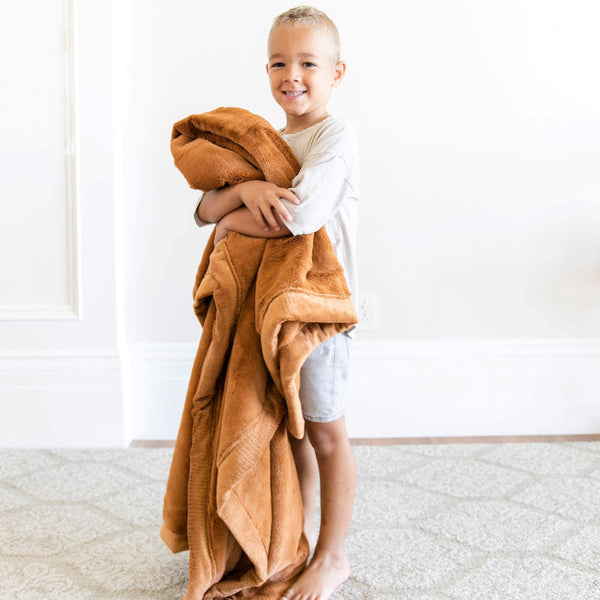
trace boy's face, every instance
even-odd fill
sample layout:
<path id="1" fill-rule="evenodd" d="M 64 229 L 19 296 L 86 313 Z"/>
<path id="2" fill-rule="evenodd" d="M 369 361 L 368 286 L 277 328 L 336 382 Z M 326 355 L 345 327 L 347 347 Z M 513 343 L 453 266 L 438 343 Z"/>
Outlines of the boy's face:
<path id="1" fill-rule="evenodd" d="M 286 132 L 300 131 L 328 117 L 327 106 L 332 87 L 340 85 L 345 71 L 345 62 L 335 62 L 335 49 L 330 34 L 322 27 L 313 27 L 300 25 L 286 26 L 275 27 L 269 38 L 268 49 L 269 61 L 266 66 L 270 81 L 272 95 L 285 112 L 287 117 Z"/>

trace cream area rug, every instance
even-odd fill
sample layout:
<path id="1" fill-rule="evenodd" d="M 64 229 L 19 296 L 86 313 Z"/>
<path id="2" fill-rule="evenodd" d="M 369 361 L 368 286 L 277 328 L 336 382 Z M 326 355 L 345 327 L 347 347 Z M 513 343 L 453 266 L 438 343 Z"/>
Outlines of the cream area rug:
<path id="1" fill-rule="evenodd" d="M 409 445 L 395 446 L 354 446 L 359 473 L 353 520 L 346 542 L 353 569 L 352 578 L 334 594 L 334 600 L 592 600 L 600 599 L 600 442 Z M 186 588 L 188 552 L 172 555 L 159 538 L 162 500 L 173 449 L 135 449 L 117 450 L 0 450 L 0 596 L 1 600 L 181 600 Z"/>

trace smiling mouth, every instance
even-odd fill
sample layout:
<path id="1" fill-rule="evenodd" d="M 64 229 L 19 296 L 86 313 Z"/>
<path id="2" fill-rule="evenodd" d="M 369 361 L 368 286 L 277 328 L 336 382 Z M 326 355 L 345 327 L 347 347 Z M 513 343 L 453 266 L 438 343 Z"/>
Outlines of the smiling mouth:
<path id="1" fill-rule="evenodd" d="M 306 93 L 306 90 L 302 91 L 298 90 L 299 91 L 283 91 L 283 94 L 288 95 L 286 96 L 296 97 L 300 96 L 305 93 Z"/>

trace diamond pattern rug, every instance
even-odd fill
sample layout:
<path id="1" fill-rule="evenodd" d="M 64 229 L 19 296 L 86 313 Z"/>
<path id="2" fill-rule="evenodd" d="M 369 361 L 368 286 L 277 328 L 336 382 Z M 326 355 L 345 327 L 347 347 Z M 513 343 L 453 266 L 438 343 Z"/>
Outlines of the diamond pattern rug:
<path id="1" fill-rule="evenodd" d="M 600 599 L 600 442 L 353 446 L 358 466 L 357 494 L 347 547 L 354 574 L 336 593 L 331 600 L 595 600 Z M 172 453 L 170 448 L 118 450 L 0 450 L 0 600 L 181 600 L 187 583 L 188 553 L 171 554 L 158 536 L 163 496 Z"/>

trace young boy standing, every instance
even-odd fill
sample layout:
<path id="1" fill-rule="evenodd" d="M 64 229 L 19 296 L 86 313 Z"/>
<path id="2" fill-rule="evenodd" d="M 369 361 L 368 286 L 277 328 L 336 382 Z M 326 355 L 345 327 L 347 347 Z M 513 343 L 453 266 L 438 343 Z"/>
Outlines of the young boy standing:
<path id="1" fill-rule="evenodd" d="M 338 86 L 344 77 L 346 66 L 339 56 L 340 48 L 338 29 L 325 14 L 311 7 L 301 6 L 287 11 L 275 19 L 268 40 L 268 63 L 266 67 L 273 97 L 286 114 L 286 125 L 280 132 L 292 149 L 302 167 L 289 190 L 264 181 L 250 181 L 208 192 L 201 197 L 194 214 L 197 225 L 216 223 L 215 244 L 232 231 L 255 237 L 277 237 L 312 233 L 325 226 L 346 276 L 355 304 L 357 300 L 357 272 L 355 254 L 359 165 L 356 138 L 351 124 L 327 114 L 327 106 L 332 88 Z M 344 413 L 350 342 L 355 332 L 349 331 L 337 335 L 318 346 L 303 364 L 299 392 L 306 425 L 306 436 L 301 440 L 290 437 L 299 476 L 305 515 L 305 530 L 314 553 L 312 561 L 281 600 L 325 600 L 350 576 L 350 567 L 344 548 L 344 542 L 351 517 L 356 477 L 356 467 L 347 435 Z M 320 529 L 317 537 L 314 523 L 319 475 L 320 479 L 321 517 Z"/>

